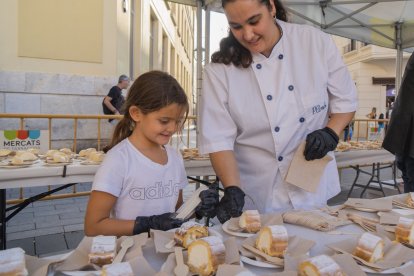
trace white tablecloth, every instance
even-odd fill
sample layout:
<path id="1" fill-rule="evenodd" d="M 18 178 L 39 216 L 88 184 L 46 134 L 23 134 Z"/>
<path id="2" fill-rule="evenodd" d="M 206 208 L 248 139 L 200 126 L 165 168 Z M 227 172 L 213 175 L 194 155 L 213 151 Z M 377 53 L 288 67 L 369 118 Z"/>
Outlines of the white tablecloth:
<path id="1" fill-rule="evenodd" d="M 377 150 L 354 150 L 343 152 L 335 152 L 335 156 L 338 168 L 360 165 L 369 165 L 373 163 L 389 163 L 395 161 L 395 156 L 389 152 L 383 149 Z"/>

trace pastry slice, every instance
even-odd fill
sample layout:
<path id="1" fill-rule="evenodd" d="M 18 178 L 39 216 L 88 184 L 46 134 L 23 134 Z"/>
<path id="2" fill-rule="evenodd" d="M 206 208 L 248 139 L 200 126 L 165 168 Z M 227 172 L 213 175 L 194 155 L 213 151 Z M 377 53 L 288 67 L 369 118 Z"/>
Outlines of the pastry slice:
<path id="1" fill-rule="evenodd" d="M 357 246 L 354 252 L 354 255 L 368 262 L 373 263 L 377 262 L 377 261 L 382 259 L 384 255 L 384 243 L 383 239 L 379 237 L 368 232 L 364 232 L 366 233 L 362 234 L 358 241 Z"/>
<path id="2" fill-rule="evenodd" d="M 53 162 L 60 163 L 65 163 L 70 162 L 70 156 L 69 156 L 66 154 L 62 152 L 58 152 L 53 155 Z"/>
<path id="3" fill-rule="evenodd" d="M 79 154 L 80 157 L 88 158 L 91 152 L 96 152 L 96 149 L 94 148 L 89 148 L 82 150 L 79 152 Z"/>
<path id="4" fill-rule="evenodd" d="M 330 257 L 326 255 L 320 255 L 308 259 L 303 262 L 299 264 L 298 271 L 298 276 L 345 276 L 345 274 L 336 262 Z"/>
<path id="5" fill-rule="evenodd" d="M 126 262 L 121 262 L 123 263 L 119 263 L 107 265 L 103 266 L 103 268 L 101 274 L 103 276 L 134 276 L 134 274 L 133 272 L 130 264 Z"/>
<path id="6" fill-rule="evenodd" d="M 174 239 L 176 243 L 177 244 L 185 248 L 189 248 L 187 247 L 194 241 L 200 238 L 207 237 L 209 233 L 208 234 L 208 229 L 207 227 L 193 221 L 188 221 L 175 231 Z"/>
<path id="7" fill-rule="evenodd" d="M 38 157 L 34 154 L 30 152 L 24 151 L 20 151 L 16 153 L 15 157 L 19 157 L 24 161 L 32 161 L 37 160 Z"/>
<path id="8" fill-rule="evenodd" d="M 20 248 L 11 248 L 13 249 L 8 249 L 1 251 L 0 252 L 0 275 L 9 276 L 24 276 L 28 275 L 28 273 L 26 269 L 25 258 L 25 252 Z"/>
<path id="9" fill-rule="evenodd" d="M 408 193 L 406 200 L 406 204 L 411 207 L 414 207 L 414 192 L 409 192 L 411 193 Z"/>
<path id="10" fill-rule="evenodd" d="M 270 226 L 266 226 L 261 229 L 256 239 L 255 246 L 256 248 L 270 256 L 275 257 L 283 258 L 287 248 L 288 244 L 288 234 L 286 228 L 282 225 L 274 225 Z"/>
<path id="11" fill-rule="evenodd" d="M 219 265 L 225 263 L 225 247 L 222 239 L 216 236 L 209 236 L 197 240 L 191 243 L 188 248 L 188 265 L 191 272 L 197 274 L 201 276 L 209 276 L 215 274 Z"/>
<path id="12" fill-rule="evenodd" d="M 404 217 L 400 217 L 397 226 L 395 230 L 396 240 L 401 243 L 405 243 L 414 246 L 414 220 Z"/>
<path id="13" fill-rule="evenodd" d="M 242 213 L 242 214 L 239 220 L 239 226 L 245 231 L 249 233 L 256 233 L 260 230 L 261 226 L 261 221 L 259 212 L 256 210 L 247 210 Z"/>
<path id="14" fill-rule="evenodd" d="M 112 263 L 114 258 L 116 254 L 116 237 L 114 236 L 97 236 L 93 238 L 90 254 L 89 252 L 89 262 L 96 265 L 101 266 Z"/>
<path id="15" fill-rule="evenodd" d="M 56 150 L 48 150 L 46 153 L 46 157 L 51 158 L 53 158 L 53 155 L 57 153 L 58 152 L 60 151 Z"/>

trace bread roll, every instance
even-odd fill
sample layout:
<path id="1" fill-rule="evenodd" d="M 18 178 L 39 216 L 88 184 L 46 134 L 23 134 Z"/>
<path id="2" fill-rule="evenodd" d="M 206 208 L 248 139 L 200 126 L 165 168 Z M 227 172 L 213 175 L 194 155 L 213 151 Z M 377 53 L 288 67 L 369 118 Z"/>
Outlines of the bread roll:
<path id="1" fill-rule="evenodd" d="M 96 265 L 101 266 L 112 263 L 114 258 L 116 254 L 116 237 L 114 236 L 97 236 L 93 238 L 90 254 L 89 252 L 89 262 Z"/>
<path id="2" fill-rule="evenodd" d="M 186 248 L 194 241 L 200 238 L 209 236 L 208 235 L 208 231 L 207 227 L 193 221 L 188 221 L 175 231 L 174 239 L 176 243 L 177 244 Z"/>
<path id="3" fill-rule="evenodd" d="M 298 273 L 299 276 L 345 276 L 345 273 L 341 269 L 337 263 L 330 257 L 326 255 L 320 255 L 308 259 L 303 262 L 299 264 Z"/>
<path id="4" fill-rule="evenodd" d="M 266 226 L 261 229 L 256 240 L 255 247 L 261 251 L 269 255 L 269 256 L 283 258 L 287 248 L 288 244 L 288 234 L 286 228 L 282 225 L 274 225 L 270 226 Z"/>
<path id="5" fill-rule="evenodd" d="M 404 217 L 400 217 L 397 226 L 395 230 L 396 240 L 401 243 L 405 243 L 414 246 L 414 220 Z"/>
<path id="6" fill-rule="evenodd" d="M 102 276 L 134 276 L 134 274 L 133 272 L 130 264 L 126 262 L 122 262 L 124 263 L 119 263 L 107 265 L 103 266 L 101 273 Z"/>
<path id="7" fill-rule="evenodd" d="M 219 265 L 225 263 L 225 247 L 221 238 L 214 236 L 209 236 L 197 240 L 191 243 L 188 248 L 188 265 L 191 272 L 197 274 L 201 276 L 209 276 L 215 274 Z"/>
<path id="8" fill-rule="evenodd" d="M 256 210 L 247 210 L 242 213 L 242 214 L 239 220 L 239 226 L 244 230 L 249 233 L 256 233 L 260 230 L 261 226 L 261 221 L 259 212 Z"/>
<path id="9" fill-rule="evenodd" d="M 360 237 L 357 246 L 355 250 L 354 255 L 368 262 L 374 263 L 383 258 L 384 254 L 384 241 L 379 237 L 368 232 L 366 232 Z"/>
<path id="10" fill-rule="evenodd" d="M 5 276 L 24 276 L 28 275 L 28 273 L 26 269 L 25 258 L 25 252 L 20 248 L 11 248 L 13 249 L 8 249 L 0 251 L 0 275 Z"/>

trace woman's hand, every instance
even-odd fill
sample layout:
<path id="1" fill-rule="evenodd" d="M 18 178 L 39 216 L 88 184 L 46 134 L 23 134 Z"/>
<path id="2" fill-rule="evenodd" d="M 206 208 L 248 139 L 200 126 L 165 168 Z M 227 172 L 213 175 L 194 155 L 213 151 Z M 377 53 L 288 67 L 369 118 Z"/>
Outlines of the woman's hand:
<path id="1" fill-rule="evenodd" d="M 196 208 L 195 213 L 197 218 L 200 219 L 203 217 L 208 217 L 212 218 L 216 216 L 217 212 L 217 208 L 219 203 L 219 183 L 217 182 L 213 182 L 209 187 L 209 189 L 202 191 L 199 196 L 201 200 L 201 202 Z"/>
<path id="2" fill-rule="evenodd" d="M 135 223 L 133 230 L 133 234 L 136 235 L 144 232 L 148 232 L 152 229 L 166 231 L 175 228 L 179 227 L 186 221 L 179 219 L 173 218 L 174 213 L 165 213 L 160 215 L 146 216 L 140 216 L 136 218 Z"/>
<path id="3" fill-rule="evenodd" d="M 304 151 L 305 159 L 308 161 L 316 159 L 320 159 L 324 157 L 329 151 L 334 151 L 337 146 L 339 139 L 338 135 L 329 127 L 325 127 L 325 128 L 317 130 L 307 135 L 306 142 L 305 150 Z"/>
<path id="4" fill-rule="evenodd" d="M 242 214 L 242 210 L 244 206 L 245 202 L 244 200 L 245 194 L 239 187 L 235 186 L 230 186 L 224 189 L 224 195 L 219 204 L 217 211 L 217 217 L 222 224 L 232 217 L 238 217 Z"/>

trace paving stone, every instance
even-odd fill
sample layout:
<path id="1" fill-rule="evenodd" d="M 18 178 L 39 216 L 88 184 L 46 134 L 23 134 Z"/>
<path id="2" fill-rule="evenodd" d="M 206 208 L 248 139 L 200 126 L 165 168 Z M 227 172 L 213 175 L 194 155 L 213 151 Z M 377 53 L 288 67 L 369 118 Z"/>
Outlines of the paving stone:
<path id="1" fill-rule="evenodd" d="M 54 200 L 43 200 L 41 201 L 37 201 L 33 203 L 33 207 L 48 206 L 56 204 L 52 201 Z"/>
<path id="2" fill-rule="evenodd" d="M 55 227 L 45 228 L 33 230 L 18 232 L 11 233 L 7 235 L 7 240 L 13 240 L 26 238 L 30 237 L 34 237 L 52 234 L 61 233 L 63 232 L 63 227 L 61 226 L 57 226 L 59 227 Z"/>
<path id="3" fill-rule="evenodd" d="M 79 207 L 75 206 L 73 206 L 70 208 L 55 210 L 53 210 L 41 212 L 35 212 L 34 215 L 36 217 L 44 216 L 57 215 L 65 213 L 76 212 L 80 212 L 80 211 Z"/>
<path id="4" fill-rule="evenodd" d="M 79 218 L 74 218 L 62 220 L 50 221 L 40 223 L 36 223 L 36 229 L 43 228 L 58 226 L 72 225 L 82 223 L 84 222 L 84 218 L 82 217 L 77 217 Z"/>
<path id="5" fill-rule="evenodd" d="M 36 253 L 39 255 L 54 252 L 66 250 L 68 249 L 66 243 L 64 236 L 62 233 L 58 233 L 60 234 L 55 234 L 49 235 L 39 236 L 35 238 L 36 244 L 35 243 L 36 249 Z"/>
<path id="6" fill-rule="evenodd" d="M 28 224 L 24 224 L 13 226 L 7 226 L 6 228 L 6 232 L 7 234 L 11 233 L 24 231 L 33 230 L 35 229 L 35 225 L 34 223 L 30 223 Z"/>
<path id="7" fill-rule="evenodd" d="M 32 217 L 33 218 L 19 217 L 17 214 L 17 216 L 10 219 L 7 223 L 7 227 L 10 226 L 24 225 L 25 224 L 34 223 L 35 221 L 36 220 Z"/>
<path id="8" fill-rule="evenodd" d="M 82 223 L 80 224 L 68 225 L 64 226 L 64 231 L 66 232 L 79 231 L 84 229 L 84 224 Z"/>
<path id="9" fill-rule="evenodd" d="M 66 242 L 69 249 L 74 249 L 78 246 L 80 242 L 84 237 L 84 231 L 75 231 L 71 232 L 66 232 L 65 235 Z"/>
<path id="10" fill-rule="evenodd" d="M 59 218 L 62 219 L 66 219 L 77 218 L 79 217 L 84 218 L 85 216 L 85 212 L 71 212 L 73 213 L 69 213 L 59 214 Z"/>
<path id="11" fill-rule="evenodd" d="M 24 239 L 19 239 L 15 240 L 7 241 L 7 248 L 10 248 L 19 247 L 23 249 L 27 255 L 31 255 L 33 256 L 36 254 L 35 249 L 35 242 L 34 238 L 26 238 Z"/>

